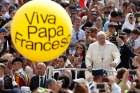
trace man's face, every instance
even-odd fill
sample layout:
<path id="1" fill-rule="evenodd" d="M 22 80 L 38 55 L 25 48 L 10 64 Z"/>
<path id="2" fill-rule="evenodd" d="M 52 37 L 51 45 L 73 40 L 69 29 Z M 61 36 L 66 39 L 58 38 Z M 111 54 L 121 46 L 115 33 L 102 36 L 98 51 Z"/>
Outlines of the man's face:
<path id="1" fill-rule="evenodd" d="M 12 11 L 10 15 L 11 17 L 12 18 L 13 18 L 16 12 L 16 10 L 14 11 Z"/>
<path id="2" fill-rule="evenodd" d="M 0 12 L 0 16 L 2 16 L 7 12 L 5 7 L 4 6 Z"/>
<path id="3" fill-rule="evenodd" d="M 96 38 L 97 32 L 95 30 L 94 32 L 90 32 L 90 36 L 94 38 Z"/>
<path id="4" fill-rule="evenodd" d="M 64 63 L 65 63 L 63 58 L 59 58 L 58 57 L 57 62 L 59 68 L 63 68 L 64 67 Z"/>
<path id="5" fill-rule="evenodd" d="M 59 92 L 60 88 L 61 90 L 61 86 L 60 82 L 54 81 L 53 85 L 51 87 L 53 88 L 50 88 L 56 92 L 56 93 Z"/>
<path id="6" fill-rule="evenodd" d="M 7 11 L 8 11 L 8 10 L 10 6 L 10 5 L 11 4 L 7 3 L 4 5 Z"/>
<path id="7" fill-rule="evenodd" d="M 79 28 L 81 25 L 81 20 L 80 19 L 76 19 L 74 23 L 75 27 L 79 29 Z"/>
<path id="8" fill-rule="evenodd" d="M 116 30 L 114 26 L 110 26 L 112 27 L 109 27 L 109 31 L 111 32 L 115 32 L 115 30 Z"/>
<path id="9" fill-rule="evenodd" d="M 134 40 L 136 40 L 138 36 L 139 35 L 137 35 L 133 33 L 131 35 L 131 39 Z"/>
<path id="10" fill-rule="evenodd" d="M 6 33 L 2 32 L 0 32 L 0 39 L 3 39 Z"/>
<path id="11" fill-rule="evenodd" d="M 20 62 L 15 62 L 12 67 L 14 68 L 12 69 L 16 71 L 19 70 L 21 67 L 22 69 L 22 63 Z"/>
<path id="12" fill-rule="evenodd" d="M 37 73 L 38 75 L 43 76 L 44 75 L 46 71 L 46 67 L 43 65 L 38 64 L 36 68 L 37 69 Z"/>
<path id="13" fill-rule="evenodd" d="M 105 43 L 106 38 L 105 35 L 99 35 L 97 38 L 98 41 L 100 45 L 104 45 Z"/>

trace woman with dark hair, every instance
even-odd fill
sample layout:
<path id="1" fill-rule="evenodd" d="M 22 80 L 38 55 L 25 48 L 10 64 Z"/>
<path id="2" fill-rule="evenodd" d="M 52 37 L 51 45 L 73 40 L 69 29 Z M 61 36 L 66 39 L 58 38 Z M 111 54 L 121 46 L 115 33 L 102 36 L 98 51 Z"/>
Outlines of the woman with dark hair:
<path id="1" fill-rule="evenodd" d="M 129 71 L 125 68 L 121 68 L 117 71 L 116 80 L 117 83 L 121 88 L 122 93 L 125 93 L 125 91 L 130 89 L 131 85 L 130 87 L 130 83 L 128 79 L 129 79 Z"/>
<path id="2" fill-rule="evenodd" d="M 79 58 L 78 62 L 81 69 L 82 68 L 86 68 L 85 61 L 85 54 L 86 50 L 84 45 L 80 43 L 79 42 L 76 46 L 76 50 L 75 55 L 76 58 Z M 78 76 L 78 78 L 85 78 L 85 74 L 84 71 L 79 71 Z M 75 62 L 74 61 L 74 63 L 75 63 Z"/>
<path id="3" fill-rule="evenodd" d="M 85 51 L 86 53 L 85 49 L 86 50 L 84 45 L 80 43 L 77 43 L 76 48 L 75 56 L 78 57 L 80 57 L 81 61 L 85 61 Z"/>

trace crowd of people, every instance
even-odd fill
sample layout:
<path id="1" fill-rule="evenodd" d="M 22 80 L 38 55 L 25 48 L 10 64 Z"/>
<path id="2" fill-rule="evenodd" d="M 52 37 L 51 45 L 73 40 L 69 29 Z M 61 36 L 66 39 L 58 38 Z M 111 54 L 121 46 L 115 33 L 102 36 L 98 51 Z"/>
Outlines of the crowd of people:
<path id="1" fill-rule="evenodd" d="M 32 0 L 0 0 L 0 93 L 140 93 L 140 0 L 53 0 L 60 4 L 67 12 L 71 18 L 73 26 L 72 37 L 69 47 L 64 54 L 57 58 L 48 62 L 33 62 L 22 56 L 15 48 L 12 43 L 10 33 L 10 26 L 13 18 L 17 10 L 23 5 L 27 2 Z"/>

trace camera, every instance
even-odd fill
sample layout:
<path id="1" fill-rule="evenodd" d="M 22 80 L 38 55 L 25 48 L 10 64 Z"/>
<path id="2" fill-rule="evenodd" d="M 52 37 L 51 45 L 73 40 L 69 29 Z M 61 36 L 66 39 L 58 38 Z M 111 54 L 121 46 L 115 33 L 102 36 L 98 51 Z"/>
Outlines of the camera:
<path id="1" fill-rule="evenodd" d="M 97 86 L 96 87 L 99 91 L 99 93 L 107 93 L 108 89 L 108 84 L 106 83 L 99 83 L 95 85 Z"/>
<path id="2" fill-rule="evenodd" d="M 96 85 L 97 89 L 105 89 L 105 84 L 103 83 L 99 84 Z"/>

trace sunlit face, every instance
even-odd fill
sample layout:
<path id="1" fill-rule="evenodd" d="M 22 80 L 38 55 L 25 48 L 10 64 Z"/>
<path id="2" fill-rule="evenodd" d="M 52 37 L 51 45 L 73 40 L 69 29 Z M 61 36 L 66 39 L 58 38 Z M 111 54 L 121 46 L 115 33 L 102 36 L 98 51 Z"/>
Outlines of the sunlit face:
<path id="1" fill-rule="evenodd" d="M 133 23 L 135 19 L 133 15 L 130 15 L 128 19 L 129 21 L 129 23 L 133 24 Z"/>
<path id="2" fill-rule="evenodd" d="M 13 67 L 13 71 L 14 69 L 15 71 L 20 69 L 21 67 L 22 69 L 22 63 L 20 62 L 15 62 L 12 67 Z"/>
<path id="3" fill-rule="evenodd" d="M 74 25 L 78 30 L 81 25 L 81 20 L 77 18 L 74 23 Z"/>
<path id="4" fill-rule="evenodd" d="M 56 67 L 61 68 L 65 67 L 64 66 L 64 62 L 65 63 L 63 58 L 58 58 L 57 61 L 58 66 Z"/>
<path id="5" fill-rule="evenodd" d="M 78 54 L 82 54 L 83 50 L 83 47 L 81 45 L 77 45 L 76 47 L 76 51 Z"/>
<path id="6" fill-rule="evenodd" d="M 131 37 L 132 40 L 136 40 L 138 36 L 139 35 L 137 35 L 133 33 L 132 33 L 130 37 Z"/>
<path id="7" fill-rule="evenodd" d="M 128 6 L 130 7 L 127 7 L 127 12 L 129 13 L 133 13 L 133 11 L 132 7 Z"/>
<path id="8" fill-rule="evenodd" d="M 45 74 L 46 70 L 46 66 L 42 64 L 37 64 L 36 68 L 37 70 L 37 74 L 41 76 L 43 76 Z"/>
<path id="9" fill-rule="evenodd" d="M 135 66 L 139 66 L 140 64 L 140 57 L 138 56 L 137 56 L 133 58 L 133 63 Z"/>
<path id="10" fill-rule="evenodd" d="M 104 45 L 106 40 L 106 36 L 101 34 L 101 36 L 100 34 L 97 38 L 97 40 L 100 45 Z"/>

